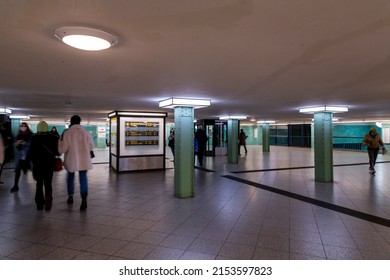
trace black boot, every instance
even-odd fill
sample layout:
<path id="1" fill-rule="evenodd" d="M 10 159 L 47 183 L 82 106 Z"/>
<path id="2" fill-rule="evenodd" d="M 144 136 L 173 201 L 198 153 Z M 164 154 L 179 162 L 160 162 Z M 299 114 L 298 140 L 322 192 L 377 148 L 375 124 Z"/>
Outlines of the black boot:
<path id="1" fill-rule="evenodd" d="M 67 204 L 73 204 L 73 196 L 69 195 L 67 200 Z"/>
<path id="2" fill-rule="evenodd" d="M 83 211 L 81 210 L 86 210 L 87 206 L 87 193 L 83 193 L 81 194 L 82 202 L 80 206 L 80 210 Z"/>
<path id="3" fill-rule="evenodd" d="M 13 186 L 10 190 L 11 193 L 16 192 L 20 191 L 19 190 L 19 188 L 16 184 L 15 186 Z"/>
<path id="4" fill-rule="evenodd" d="M 50 196 L 45 198 L 45 203 L 44 205 L 45 211 L 50 211 L 52 207 L 52 197 Z"/>

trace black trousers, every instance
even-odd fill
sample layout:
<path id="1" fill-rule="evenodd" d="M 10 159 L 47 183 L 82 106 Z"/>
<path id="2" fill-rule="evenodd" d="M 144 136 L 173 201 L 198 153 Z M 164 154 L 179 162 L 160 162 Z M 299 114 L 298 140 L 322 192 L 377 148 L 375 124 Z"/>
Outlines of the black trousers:
<path id="1" fill-rule="evenodd" d="M 21 171 L 22 173 L 22 170 L 25 175 L 30 168 L 31 168 L 30 161 L 28 160 L 19 160 L 15 168 L 15 175 L 14 182 L 14 186 L 18 186 L 20 177 L 21 177 Z"/>
<path id="2" fill-rule="evenodd" d="M 367 151 L 368 151 L 369 161 L 369 166 L 370 168 L 374 168 L 375 164 L 376 164 L 376 160 L 379 152 L 379 148 L 375 149 L 372 149 L 368 148 Z"/>
<path id="3" fill-rule="evenodd" d="M 36 190 L 35 201 L 37 205 L 42 206 L 43 206 L 45 202 L 45 198 L 48 199 L 52 199 L 52 188 L 53 170 L 49 168 L 44 168 L 46 169 L 33 170 L 33 174 L 36 180 Z"/>
<path id="4" fill-rule="evenodd" d="M 204 152 L 202 152 L 199 150 L 197 154 L 199 165 L 203 166 L 201 165 L 203 165 Z"/>

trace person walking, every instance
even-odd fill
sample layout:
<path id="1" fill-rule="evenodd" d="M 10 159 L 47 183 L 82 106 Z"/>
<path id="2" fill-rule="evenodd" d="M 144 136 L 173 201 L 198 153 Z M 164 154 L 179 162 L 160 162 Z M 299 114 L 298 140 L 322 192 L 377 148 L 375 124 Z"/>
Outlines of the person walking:
<path id="1" fill-rule="evenodd" d="M 36 182 L 36 187 L 35 202 L 37 206 L 37 210 L 43 210 L 47 211 L 51 210 L 53 197 L 52 194 L 52 181 L 55 162 L 55 158 L 59 155 L 57 147 L 58 143 L 58 138 L 49 133 L 48 128 L 48 124 L 44 121 L 40 121 L 37 126 L 37 133 L 31 137 L 31 143 L 29 153 L 29 157 L 33 165 L 32 171 Z"/>
<path id="2" fill-rule="evenodd" d="M 87 171 L 92 169 L 91 151 L 93 150 L 93 140 L 89 132 L 85 128 L 80 125 L 82 119 L 77 115 L 72 116 L 70 121 L 71 123 L 69 128 L 62 135 L 58 143 L 58 150 L 60 154 L 64 154 L 64 166 L 67 171 L 67 185 L 68 195 L 67 204 L 73 204 L 74 186 L 74 179 L 76 170 L 79 174 L 80 193 L 82 200 L 80 207 L 80 210 L 85 210 L 87 207 L 88 185 Z"/>
<path id="3" fill-rule="evenodd" d="M 171 129 L 170 132 L 170 134 L 168 138 L 168 145 L 171 149 L 173 157 L 173 161 L 174 160 L 175 154 L 175 140 L 174 129 Z"/>
<path id="4" fill-rule="evenodd" d="M 3 166 L 5 155 L 5 148 L 3 138 L 1 134 L 0 135 L 0 184 L 4 184 L 3 183 L 1 180 L 1 176 L 3 168 Z"/>
<path id="5" fill-rule="evenodd" d="M 196 132 L 195 133 L 195 137 L 198 143 L 198 150 L 197 154 L 199 166 L 203 166 L 203 160 L 206 148 L 206 144 L 208 139 L 206 134 L 204 130 L 202 125 L 199 125 Z"/>
<path id="6" fill-rule="evenodd" d="M 245 154 L 247 154 L 246 140 L 247 136 L 243 130 L 244 129 L 241 129 L 239 135 L 239 156 L 241 153 L 241 146 L 244 146 Z"/>
<path id="7" fill-rule="evenodd" d="M 50 133 L 51 135 L 59 137 L 60 136 L 58 132 L 56 127 L 55 126 L 51 129 Z"/>
<path id="8" fill-rule="evenodd" d="M 30 160 L 28 156 L 32 134 L 28 125 L 24 121 L 20 125 L 17 136 L 15 144 L 16 149 L 15 160 L 15 171 L 14 186 L 10 189 L 10 193 L 19 191 L 19 180 L 21 176 L 22 170 L 25 175 L 31 167 Z"/>
<path id="9" fill-rule="evenodd" d="M 5 164 L 10 161 L 13 157 L 13 149 L 12 145 L 13 141 L 11 136 L 7 133 L 7 129 L 0 122 L 0 142 L 1 140 L 0 146 L 2 143 L 2 147 L 0 150 L 0 184 L 4 184 L 5 183 L 1 180 L 2 174 L 3 169 Z"/>
<path id="10" fill-rule="evenodd" d="M 375 127 L 372 127 L 369 132 L 365 135 L 363 140 L 362 143 L 367 146 L 367 148 L 369 159 L 369 171 L 371 174 L 375 174 L 375 166 L 377 158 L 379 151 L 379 147 L 382 146 L 382 152 L 385 153 L 386 151 L 384 144 L 380 136 Z"/>

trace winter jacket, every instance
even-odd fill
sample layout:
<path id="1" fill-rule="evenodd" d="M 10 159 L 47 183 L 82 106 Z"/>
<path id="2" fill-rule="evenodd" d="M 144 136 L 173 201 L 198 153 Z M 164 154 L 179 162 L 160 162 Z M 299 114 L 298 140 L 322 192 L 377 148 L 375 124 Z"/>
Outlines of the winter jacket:
<path id="1" fill-rule="evenodd" d="M 90 153 L 93 149 L 93 141 L 91 136 L 89 132 L 83 127 L 81 125 L 75 124 L 65 131 L 61 137 L 58 143 L 58 150 L 60 154 L 64 154 L 64 166 L 67 171 L 70 172 L 82 171 L 92 169 L 92 162 L 91 158 Z"/>
<path id="2" fill-rule="evenodd" d="M 33 173 L 40 172 L 44 170 L 53 170 L 54 166 L 55 158 L 58 154 L 57 147 L 58 137 L 52 136 L 47 132 L 45 133 L 38 133 L 32 136 L 31 141 L 29 153 L 29 157 L 33 165 Z"/>
<path id="3" fill-rule="evenodd" d="M 384 146 L 383 142 L 379 134 L 378 133 L 376 134 L 367 133 L 364 138 L 363 142 L 362 143 L 366 145 L 368 149 L 379 149 L 379 146 Z"/>
<path id="4" fill-rule="evenodd" d="M 16 149 L 15 160 L 16 163 L 15 168 L 19 168 L 19 164 L 18 164 L 20 160 L 26 160 L 29 166 L 29 160 L 28 155 L 30 147 L 30 144 L 31 138 L 33 134 L 30 132 L 27 133 L 19 133 L 16 138 L 16 141 L 14 145 Z"/>

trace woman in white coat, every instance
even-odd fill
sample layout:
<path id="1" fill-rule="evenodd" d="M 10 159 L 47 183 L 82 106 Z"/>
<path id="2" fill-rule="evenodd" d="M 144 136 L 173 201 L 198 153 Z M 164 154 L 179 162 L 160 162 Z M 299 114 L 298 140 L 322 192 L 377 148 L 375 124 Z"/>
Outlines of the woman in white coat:
<path id="1" fill-rule="evenodd" d="M 87 174 L 87 170 L 92 169 L 91 151 L 93 150 L 93 141 L 91 135 L 85 128 L 80 125 L 82 119 L 77 115 L 71 116 L 71 125 L 62 135 L 58 143 L 58 150 L 60 154 L 64 153 L 64 166 L 68 173 L 67 178 L 68 199 L 67 204 L 73 204 L 74 186 L 75 171 L 79 172 L 80 193 L 82 200 L 80 210 L 85 210 L 87 207 L 88 183 Z"/>

